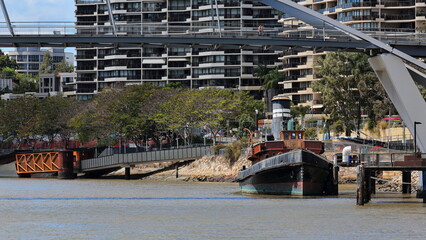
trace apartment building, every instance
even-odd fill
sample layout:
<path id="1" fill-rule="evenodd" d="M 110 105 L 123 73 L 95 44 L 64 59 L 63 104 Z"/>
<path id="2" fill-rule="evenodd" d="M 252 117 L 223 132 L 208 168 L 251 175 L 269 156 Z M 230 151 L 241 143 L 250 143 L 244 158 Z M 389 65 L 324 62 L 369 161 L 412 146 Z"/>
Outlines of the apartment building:
<path id="1" fill-rule="evenodd" d="M 426 7 L 425 0 L 371 0 L 367 1 L 361 0 L 303 0 L 298 3 L 339 21 L 358 30 L 365 32 L 383 33 L 392 32 L 426 32 Z M 307 105 L 311 106 L 312 113 L 317 114 L 322 113 L 323 106 L 321 99 L 321 93 L 312 91 L 312 82 L 319 80 L 315 74 L 314 67 L 314 63 L 320 58 L 325 56 L 326 52 L 293 50 L 286 53 L 280 59 L 283 63 L 280 71 L 286 75 L 285 79 L 282 83 L 285 95 L 291 98 L 295 104 Z M 303 31 L 301 28 L 302 23 L 286 15 L 278 21 L 283 24 L 284 28 L 289 29 L 282 35 L 291 34 L 290 32 Z M 310 28 L 304 26 L 305 30 Z"/>
<path id="2" fill-rule="evenodd" d="M 31 75 L 33 76 L 38 75 L 39 71 L 40 64 L 43 62 L 43 58 L 46 52 L 49 52 L 52 57 L 53 63 L 58 63 L 62 61 L 66 61 L 69 65 L 74 65 L 74 54 L 70 52 L 65 52 L 64 48 L 52 48 L 42 49 L 38 47 L 20 47 L 12 51 L 4 52 L 12 58 L 16 60 L 18 67 L 17 72 L 24 74 Z"/>
<path id="3" fill-rule="evenodd" d="M 88 99 L 106 87 L 112 87 L 123 85 L 149 83 L 156 85 L 163 86 L 169 83 L 176 83 L 189 88 L 198 88 L 209 87 L 228 88 L 251 91 L 254 96 L 261 97 L 260 82 L 253 74 L 256 66 L 262 64 L 274 69 L 282 62 L 277 59 L 281 52 L 264 48 L 257 48 L 215 45 L 173 45 L 145 44 L 141 47 L 115 48 L 77 48 L 77 99 Z M 242 28 L 252 28 L 254 32 L 260 24 L 266 27 L 279 27 L 277 11 L 256 1 L 246 0 L 140 0 L 112 0 L 111 6 L 117 29 L 121 30 L 126 29 L 130 31 L 136 29 L 143 32 L 157 31 L 170 32 L 179 32 L 179 26 L 190 26 L 207 32 L 211 30 L 210 26 L 219 24 L 223 32 Z M 77 26 L 82 32 L 86 26 L 95 27 L 97 32 L 103 32 L 106 27 L 111 26 L 107 5 L 102 0 L 75 0 L 76 8 Z"/>
<path id="4" fill-rule="evenodd" d="M 2 77 L 1 75 L 0 78 L 0 90 L 8 89 L 9 90 L 13 90 L 13 84 L 12 79 Z"/>
<path id="5" fill-rule="evenodd" d="M 40 74 L 39 85 L 39 93 L 48 93 L 53 96 L 55 95 L 62 94 L 66 97 L 71 96 L 76 96 L 75 88 L 76 78 L 76 73 L 74 72 L 72 73 Z"/>

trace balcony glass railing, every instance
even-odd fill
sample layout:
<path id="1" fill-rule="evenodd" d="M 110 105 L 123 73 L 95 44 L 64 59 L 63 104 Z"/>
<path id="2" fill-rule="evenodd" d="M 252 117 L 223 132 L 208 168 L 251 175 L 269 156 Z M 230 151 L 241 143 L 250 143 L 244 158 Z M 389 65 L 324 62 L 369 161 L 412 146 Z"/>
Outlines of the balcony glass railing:
<path id="1" fill-rule="evenodd" d="M 101 3 L 104 1 L 102 0 L 76 0 L 76 4 L 88 4 L 97 3 Z"/>

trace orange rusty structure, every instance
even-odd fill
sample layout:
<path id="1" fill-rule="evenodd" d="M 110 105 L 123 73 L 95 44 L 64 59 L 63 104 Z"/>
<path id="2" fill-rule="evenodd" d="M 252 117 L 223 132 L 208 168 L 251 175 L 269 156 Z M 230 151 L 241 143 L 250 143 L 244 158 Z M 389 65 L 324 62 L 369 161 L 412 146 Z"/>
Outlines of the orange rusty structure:
<path id="1" fill-rule="evenodd" d="M 82 155 L 79 151 L 60 151 L 56 152 L 39 152 L 16 154 L 16 171 L 19 176 L 23 177 L 27 177 L 32 174 L 41 173 L 57 173 L 59 178 L 74 178 L 75 176 L 74 171 L 79 171 L 80 162 Z"/>
<path id="2" fill-rule="evenodd" d="M 16 170 L 18 174 L 42 173 L 58 172 L 59 168 L 60 154 L 59 152 L 40 152 L 36 153 L 32 153 L 16 154 Z"/>
<path id="3" fill-rule="evenodd" d="M 280 131 L 280 140 L 276 141 L 269 141 L 258 143 L 251 147 L 252 153 L 248 156 L 248 160 L 252 161 L 252 165 L 267 158 L 284 153 L 288 152 L 294 149 L 302 148 L 307 149 L 317 154 L 322 154 L 324 151 L 324 144 L 320 141 L 309 141 L 305 140 L 305 135 L 304 131 L 291 130 L 287 131 Z"/>

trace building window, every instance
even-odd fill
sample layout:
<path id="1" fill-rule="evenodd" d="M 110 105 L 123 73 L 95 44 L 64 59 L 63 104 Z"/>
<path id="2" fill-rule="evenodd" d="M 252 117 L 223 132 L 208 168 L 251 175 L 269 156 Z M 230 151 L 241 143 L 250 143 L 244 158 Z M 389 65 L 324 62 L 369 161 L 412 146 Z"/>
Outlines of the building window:
<path id="1" fill-rule="evenodd" d="M 31 62 L 39 62 L 39 55 L 29 55 L 28 57 L 28 61 Z"/>

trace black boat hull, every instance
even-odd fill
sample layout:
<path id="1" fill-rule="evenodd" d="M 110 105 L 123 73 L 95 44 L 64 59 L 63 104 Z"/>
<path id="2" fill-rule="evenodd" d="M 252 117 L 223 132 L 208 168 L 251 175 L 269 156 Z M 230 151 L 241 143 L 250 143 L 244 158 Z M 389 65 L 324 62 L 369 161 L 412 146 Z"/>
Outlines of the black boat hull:
<path id="1" fill-rule="evenodd" d="M 305 195 L 328 195 L 333 188 L 332 169 L 332 164 L 317 154 L 304 150 L 299 149 L 291 152 L 282 154 L 263 161 L 270 161 L 263 164 L 260 162 L 253 166 L 254 169 L 246 169 L 246 174 L 240 173 L 237 179 L 240 185 L 241 191 L 245 193 L 270 194 L 307 196 Z"/>

